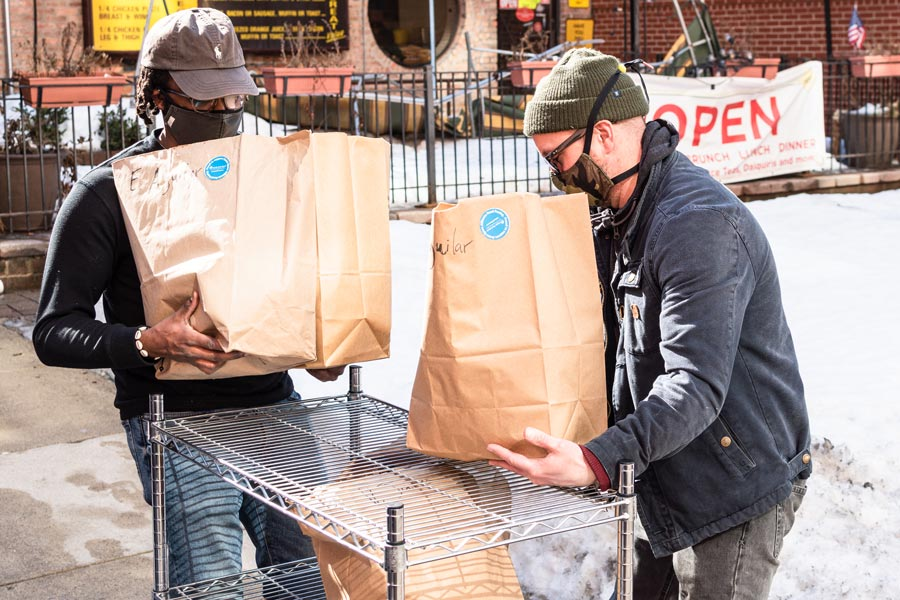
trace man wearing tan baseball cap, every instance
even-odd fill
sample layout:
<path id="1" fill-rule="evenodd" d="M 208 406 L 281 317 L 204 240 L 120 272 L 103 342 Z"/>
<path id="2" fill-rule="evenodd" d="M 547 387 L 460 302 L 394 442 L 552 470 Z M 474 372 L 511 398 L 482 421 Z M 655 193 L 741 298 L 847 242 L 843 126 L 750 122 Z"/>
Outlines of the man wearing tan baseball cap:
<path id="1" fill-rule="evenodd" d="M 115 376 L 115 400 L 148 504 L 151 498 L 150 445 L 142 418 L 148 411 L 149 394 L 164 394 L 167 414 L 200 414 L 214 410 L 262 406 L 299 398 L 287 373 L 225 379 L 158 381 L 154 374 L 154 362 L 165 356 L 197 366 L 203 373 L 212 373 L 241 353 L 224 351 L 215 339 L 194 330 L 189 321 L 199 302 L 196 293 L 166 319 L 147 328 L 138 279 L 109 160 L 78 180 L 63 204 L 52 234 L 33 339 L 37 355 L 47 365 L 76 368 L 111 368 Z M 177 12 L 160 20 L 146 35 L 136 98 L 137 113 L 151 126 L 157 113 L 163 113 L 163 126 L 113 158 L 124 158 L 179 145 L 236 135 L 241 127 L 244 99 L 259 92 L 245 66 L 243 53 L 230 19 L 221 12 L 205 7 Z M 165 476 L 170 582 L 173 586 L 231 575 L 241 570 L 241 548 L 244 529 L 255 545 L 257 565 L 263 567 L 312 556 L 311 544 L 291 519 L 270 508 L 182 457 L 166 456 Z M 332 370 L 307 371 L 320 380 L 332 380 L 339 374 Z M 106 319 L 98 319 L 93 308 L 102 299 Z"/>

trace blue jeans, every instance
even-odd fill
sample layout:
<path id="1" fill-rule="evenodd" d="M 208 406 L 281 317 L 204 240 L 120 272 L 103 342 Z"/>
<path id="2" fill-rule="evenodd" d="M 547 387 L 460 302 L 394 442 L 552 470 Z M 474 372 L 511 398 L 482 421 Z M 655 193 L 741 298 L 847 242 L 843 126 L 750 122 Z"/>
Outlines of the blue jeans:
<path id="1" fill-rule="evenodd" d="M 169 548 L 169 584 L 174 586 L 237 574 L 241 569 L 243 528 L 256 548 L 256 563 L 259 568 L 314 556 L 311 540 L 301 532 L 297 521 L 255 499 L 189 460 L 173 452 L 163 452 L 165 467 L 166 534 Z M 151 469 L 147 422 L 141 416 L 122 421 L 130 450 L 136 464 L 146 503 L 151 504 Z M 187 416 L 187 413 L 166 413 L 169 418 Z M 300 396 L 293 394 L 288 400 L 298 400 Z"/>
<path id="2" fill-rule="evenodd" d="M 635 600 L 759 600 L 768 598 L 770 587 L 780 562 L 779 558 L 784 538 L 791 529 L 806 490 L 806 480 L 797 480 L 789 497 L 766 513 L 672 555 L 661 558 L 654 557 L 642 528 L 636 526 L 633 588 Z"/>

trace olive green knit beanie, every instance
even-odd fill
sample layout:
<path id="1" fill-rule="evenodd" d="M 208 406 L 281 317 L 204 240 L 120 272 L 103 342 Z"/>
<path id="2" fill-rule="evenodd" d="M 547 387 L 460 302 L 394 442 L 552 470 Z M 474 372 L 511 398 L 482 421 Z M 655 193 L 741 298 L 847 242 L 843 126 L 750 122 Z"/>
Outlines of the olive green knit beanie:
<path id="1" fill-rule="evenodd" d="M 526 106 L 524 120 L 524 134 L 529 137 L 537 134 L 585 128 L 596 99 L 611 76 L 618 70 L 622 73 L 600 109 L 597 119 L 615 122 L 646 115 L 649 111 L 649 105 L 642 89 L 626 74 L 616 58 L 588 48 L 575 48 L 566 53 L 547 76 L 540 81 L 531 100 Z"/>

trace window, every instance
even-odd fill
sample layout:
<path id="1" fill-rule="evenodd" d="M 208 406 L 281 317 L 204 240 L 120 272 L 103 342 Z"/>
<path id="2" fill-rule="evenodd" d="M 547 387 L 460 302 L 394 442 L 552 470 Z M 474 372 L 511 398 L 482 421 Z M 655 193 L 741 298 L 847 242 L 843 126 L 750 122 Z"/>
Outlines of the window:
<path id="1" fill-rule="evenodd" d="M 408 67 L 418 67 L 430 63 L 429 15 L 429 2 L 421 0 L 370 0 L 368 6 L 368 17 L 370 26 L 379 48 L 396 63 Z M 459 0 L 434 0 L 435 48 L 437 56 L 441 56 L 449 47 L 459 25 Z"/>

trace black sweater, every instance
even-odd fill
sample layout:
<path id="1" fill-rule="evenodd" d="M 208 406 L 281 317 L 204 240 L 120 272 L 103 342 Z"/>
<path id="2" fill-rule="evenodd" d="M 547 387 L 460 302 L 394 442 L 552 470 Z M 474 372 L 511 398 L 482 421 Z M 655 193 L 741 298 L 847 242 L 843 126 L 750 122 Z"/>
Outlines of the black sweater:
<path id="1" fill-rule="evenodd" d="M 77 182 L 63 204 L 53 230 L 47 256 L 33 341 L 38 356 L 46 365 L 77 368 L 113 368 L 116 388 L 115 404 L 123 420 L 148 412 L 148 396 L 152 393 L 163 393 L 166 411 L 188 411 L 263 405 L 283 399 L 293 392 L 293 384 L 287 373 L 225 379 L 162 381 L 155 379 L 153 366 L 139 355 L 134 343 L 135 329 L 145 324 L 139 281 L 114 182 L 110 161 L 106 161 Z M 161 150 L 156 132 L 113 158 L 120 158 Z M 94 306 L 102 296 L 106 323 L 96 320 Z"/>

